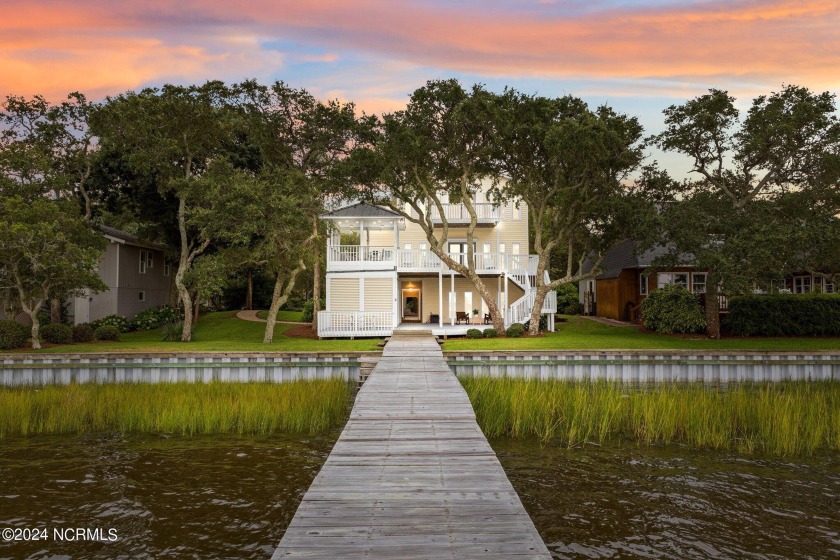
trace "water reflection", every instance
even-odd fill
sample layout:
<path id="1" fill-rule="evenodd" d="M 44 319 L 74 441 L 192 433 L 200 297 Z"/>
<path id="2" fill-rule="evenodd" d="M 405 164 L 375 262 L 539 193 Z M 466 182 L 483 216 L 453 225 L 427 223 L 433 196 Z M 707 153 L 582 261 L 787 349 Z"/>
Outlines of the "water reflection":
<path id="1" fill-rule="evenodd" d="M 278 436 L 215 437 L 107 436 L 15 438 L 0 441 L 0 527 L 72 527 L 116 529 L 119 539 L 115 542 L 57 542 L 53 540 L 25 543 L 0 543 L 0 558 L 110 558 L 211 557 L 269 558 L 292 517 L 299 502 L 329 452 L 337 433 L 328 437 L 304 439 Z"/>
<path id="2" fill-rule="evenodd" d="M 567 450 L 521 441 L 497 440 L 491 442 L 531 517 L 555 558 L 840 558 L 840 455 L 803 460 L 789 460 L 774 458 L 749 458 L 722 453 L 638 448 Z"/>

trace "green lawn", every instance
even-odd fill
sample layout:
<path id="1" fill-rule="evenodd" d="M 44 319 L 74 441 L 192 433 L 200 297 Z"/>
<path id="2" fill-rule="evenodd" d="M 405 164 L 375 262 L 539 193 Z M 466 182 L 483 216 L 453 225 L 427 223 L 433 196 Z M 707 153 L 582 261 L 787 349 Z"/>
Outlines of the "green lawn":
<path id="1" fill-rule="evenodd" d="M 303 313 L 300 311 L 288 311 L 280 310 L 277 314 L 276 321 L 301 322 Z M 262 311 L 258 311 L 257 317 L 261 319 L 267 319 L 268 313 L 267 309 Z"/>
<path id="2" fill-rule="evenodd" d="M 650 349 L 720 350 L 840 350 L 840 338 L 737 338 L 717 340 L 706 339 L 700 336 L 688 338 L 653 334 L 641 332 L 637 327 L 614 327 L 576 316 L 571 316 L 566 323 L 556 323 L 556 332 L 533 338 L 451 339 L 444 344 L 444 351 L 491 350 L 599 350 L 616 349 L 627 350 Z"/>
<path id="3" fill-rule="evenodd" d="M 209 352 L 242 351 L 262 352 L 269 351 L 323 351 L 328 352 L 381 350 L 376 344 L 380 339 L 334 340 L 321 340 L 283 336 L 285 332 L 296 325 L 278 324 L 275 329 L 274 342 L 268 345 L 262 343 L 265 327 L 264 323 L 240 320 L 235 317 L 235 312 L 210 313 L 201 317 L 194 331 L 192 343 L 170 342 L 162 342 L 160 332 L 156 330 L 122 334 L 120 342 L 101 342 L 55 346 L 39 351 L 47 353 L 140 351 L 147 352 Z"/>

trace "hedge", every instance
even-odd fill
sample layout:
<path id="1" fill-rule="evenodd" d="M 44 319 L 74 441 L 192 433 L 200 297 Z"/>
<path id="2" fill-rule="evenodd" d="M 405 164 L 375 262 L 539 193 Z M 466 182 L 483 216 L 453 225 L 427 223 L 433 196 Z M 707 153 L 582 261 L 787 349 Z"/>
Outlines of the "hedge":
<path id="1" fill-rule="evenodd" d="M 40 337 L 47 342 L 54 344 L 67 344 L 73 341 L 73 331 L 70 326 L 58 323 L 53 323 L 42 326 L 40 330 Z"/>
<path id="2" fill-rule="evenodd" d="M 781 295 L 753 295 L 734 297 L 730 299 L 724 325 L 733 335 L 740 336 L 840 336 L 840 294 L 805 294 Z"/>
<path id="3" fill-rule="evenodd" d="M 642 304 L 642 318 L 645 328 L 661 334 L 686 333 L 698 333 L 704 331 L 706 327 L 706 321 L 704 311 L 698 297 L 683 287 L 675 284 L 671 284 L 651 292 Z"/>
<path id="4" fill-rule="evenodd" d="M 10 350 L 23 347 L 28 341 L 30 337 L 30 328 L 14 321 L 8 320 L 0 320 L 0 350 Z"/>
<path id="5" fill-rule="evenodd" d="M 95 330 L 95 339 L 102 341 L 119 341 L 120 330 L 115 326 L 106 324 L 98 327 Z"/>

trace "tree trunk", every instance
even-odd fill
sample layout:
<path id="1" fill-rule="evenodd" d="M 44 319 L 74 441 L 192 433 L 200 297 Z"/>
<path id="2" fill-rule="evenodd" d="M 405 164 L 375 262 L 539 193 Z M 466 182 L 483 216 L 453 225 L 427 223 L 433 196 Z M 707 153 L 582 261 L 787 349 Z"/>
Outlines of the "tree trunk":
<path id="1" fill-rule="evenodd" d="M 710 273 L 707 283 L 705 298 L 705 307 L 707 323 L 707 333 L 710 338 L 716 339 L 720 339 L 720 313 L 718 285 L 717 279 L 713 278 Z"/>
<path id="2" fill-rule="evenodd" d="M 40 324 L 38 316 L 42 303 L 40 303 L 31 308 L 25 305 L 22 305 L 22 311 L 31 319 L 31 336 L 32 348 L 36 350 L 41 348 L 40 339 Z"/>
<path id="3" fill-rule="evenodd" d="M 285 304 L 294 288 L 298 275 L 306 268 L 304 263 L 301 259 L 298 266 L 291 272 L 288 282 L 285 281 L 285 276 L 281 274 L 277 275 L 272 295 L 272 299 L 267 319 L 266 328 L 264 336 L 264 343 L 268 344 L 273 342 L 273 336 L 276 323 L 276 316 L 283 304 Z"/>
<path id="4" fill-rule="evenodd" d="M 176 284 L 175 275 L 172 275 L 169 283 L 168 290 L 168 303 L 170 307 L 177 308 L 179 305 L 179 296 L 178 289 Z"/>
<path id="5" fill-rule="evenodd" d="M 501 313 L 499 306 L 496 301 L 484 283 L 477 275 L 474 279 L 473 277 L 468 277 L 487 306 L 491 316 L 493 327 L 497 332 L 501 333 L 505 331 L 505 327 L 504 318 Z"/>
<path id="6" fill-rule="evenodd" d="M 183 281 L 183 277 L 186 271 L 187 261 L 186 253 L 181 258 L 178 270 L 176 274 L 176 284 L 179 298 L 183 307 L 183 328 L 181 338 L 182 342 L 190 342 L 192 333 L 193 323 L 193 305 L 191 296 Z"/>
<path id="7" fill-rule="evenodd" d="M 249 269 L 247 273 L 247 282 L 246 293 L 245 310 L 253 310 L 253 272 Z"/>
<path id="8" fill-rule="evenodd" d="M 543 306 L 544 301 L 550 289 L 548 286 L 543 285 L 537 287 L 535 295 L 535 300 L 530 313 L 529 335 L 534 336 L 539 335 L 539 326 L 542 313 L 541 311 Z"/>
<path id="9" fill-rule="evenodd" d="M 198 322 L 200 311 L 200 297 L 198 293 L 196 293 L 193 304 L 194 308 L 193 315 L 194 313 L 193 320 L 194 324 Z"/>
<path id="10" fill-rule="evenodd" d="M 61 318 L 62 302 L 60 298 L 54 297 L 50 299 L 50 322 L 54 324 L 61 323 Z"/>

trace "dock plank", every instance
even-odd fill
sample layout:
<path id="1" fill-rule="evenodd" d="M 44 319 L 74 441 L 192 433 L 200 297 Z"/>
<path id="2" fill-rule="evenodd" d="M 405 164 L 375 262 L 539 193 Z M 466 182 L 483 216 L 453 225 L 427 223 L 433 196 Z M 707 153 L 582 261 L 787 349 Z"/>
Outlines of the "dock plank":
<path id="1" fill-rule="evenodd" d="M 383 355 L 359 393 L 348 422 L 326 462 L 308 490 L 272 558 L 551 558 L 549 553 L 476 421 L 468 396 L 446 364 L 441 351 L 430 332 L 397 330 L 384 348 Z"/>

